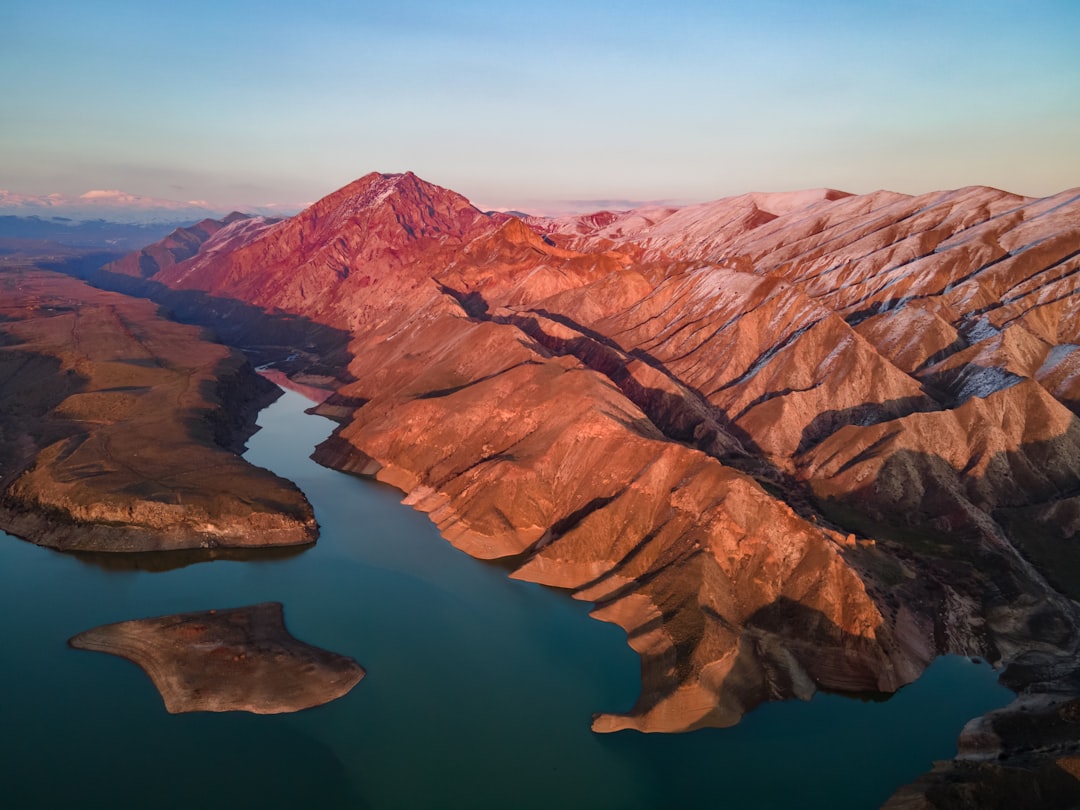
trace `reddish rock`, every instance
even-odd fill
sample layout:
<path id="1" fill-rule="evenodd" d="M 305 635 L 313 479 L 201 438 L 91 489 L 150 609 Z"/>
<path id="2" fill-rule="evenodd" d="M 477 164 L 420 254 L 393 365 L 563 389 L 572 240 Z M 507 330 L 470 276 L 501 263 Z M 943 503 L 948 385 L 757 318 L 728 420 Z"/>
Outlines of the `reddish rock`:
<path id="1" fill-rule="evenodd" d="M 126 256 L 114 263 L 112 267 L 115 272 L 147 278 L 160 274 L 173 266 L 202 252 L 225 248 L 236 243 L 237 238 L 248 238 L 257 230 L 275 222 L 259 217 L 251 217 L 238 213 L 234 213 L 222 220 L 205 219 L 194 225 L 177 229 L 163 240 Z"/>
<path id="2" fill-rule="evenodd" d="M 459 196 L 407 175 L 370 175 L 227 251 L 202 251 L 156 276 L 164 284 L 213 292 L 352 331 L 351 381 L 322 407 L 346 423 L 317 453 L 321 461 L 395 484 L 435 521 L 448 540 L 478 557 L 514 557 L 519 577 L 564 587 L 597 604 L 595 615 L 622 625 L 643 661 L 643 694 L 630 716 L 597 718 L 596 729 L 674 730 L 731 723 L 760 700 L 810 695 L 815 688 L 889 690 L 915 678 L 933 654 L 949 651 L 1008 661 L 1036 645 L 1063 650 L 1078 621 L 1076 605 L 1053 590 L 1041 573 L 1078 557 L 1066 543 L 1042 542 L 1020 528 L 1070 515 L 1080 483 L 1079 382 L 1080 195 L 1073 191 L 1037 201 L 982 186 L 915 196 L 884 192 L 856 196 L 828 190 L 738 197 L 686 208 L 659 207 L 548 220 L 483 215 Z"/>

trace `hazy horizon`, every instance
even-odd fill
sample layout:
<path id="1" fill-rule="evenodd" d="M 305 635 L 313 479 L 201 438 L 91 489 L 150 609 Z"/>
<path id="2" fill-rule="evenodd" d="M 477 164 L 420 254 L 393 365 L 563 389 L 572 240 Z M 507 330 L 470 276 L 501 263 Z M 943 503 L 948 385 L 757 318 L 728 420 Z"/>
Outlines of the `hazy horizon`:
<path id="1" fill-rule="evenodd" d="M 108 189 L 171 200 L 200 200 L 217 207 L 302 206 L 370 171 L 412 172 L 488 208 L 543 209 L 593 201 L 692 203 L 746 192 L 831 187 L 859 194 L 882 188 L 909 193 L 985 184 L 1037 197 L 1080 185 L 1080 57 L 1071 42 L 1080 26 L 1080 6 L 1069 2 L 861 3 L 839 0 L 810 4 L 773 0 L 756 4 L 679 2 L 661 8 L 645 3 L 550 3 L 541 8 L 477 0 L 448 7 L 420 0 L 387 7 L 327 1 L 289 8 L 246 2 L 158 7 L 111 0 L 90 5 L 60 0 L 12 0 L 0 9 L 0 64 L 10 78 L 0 130 L 0 189 L 36 195 Z"/>

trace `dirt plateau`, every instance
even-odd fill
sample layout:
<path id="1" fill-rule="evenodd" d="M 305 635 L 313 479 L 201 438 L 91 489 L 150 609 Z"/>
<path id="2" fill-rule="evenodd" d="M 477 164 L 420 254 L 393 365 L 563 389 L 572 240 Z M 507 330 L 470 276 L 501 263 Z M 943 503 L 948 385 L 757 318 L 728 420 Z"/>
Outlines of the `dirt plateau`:
<path id="1" fill-rule="evenodd" d="M 731 724 L 763 700 L 810 696 L 815 690 L 892 691 L 912 681 L 941 652 L 978 656 L 1003 669 L 1023 701 L 1074 694 L 1080 562 L 1074 536 L 1080 521 L 1080 191 L 1035 200 L 980 186 L 915 196 L 887 192 L 853 195 L 833 190 L 744 195 L 703 204 L 543 218 L 480 211 L 459 195 L 413 176 L 372 173 L 281 222 L 242 217 L 198 226 L 108 266 L 95 281 L 170 296 L 201 295 L 214 312 L 226 301 L 349 336 L 350 363 L 320 410 L 342 424 L 316 454 L 321 463 L 391 483 L 434 521 L 449 542 L 477 557 L 512 561 L 515 577 L 563 588 L 595 604 L 595 617 L 621 625 L 642 661 L 642 693 L 630 713 L 596 717 L 595 730 L 678 731 Z M 1008 743 L 993 751 L 993 763 L 1039 781 L 1079 748 L 1076 736 L 1057 736 L 1016 759 Z"/>
<path id="2" fill-rule="evenodd" d="M 0 278 L 0 529 L 64 551 L 125 552 L 304 545 L 314 542 L 318 531 L 310 506 L 294 484 L 243 461 L 235 452 L 253 428 L 247 417 L 276 396 L 276 389 L 261 379 L 240 353 L 203 339 L 199 329 L 165 320 L 151 302 L 94 289 L 65 275 L 34 269 L 7 269 Z"/>

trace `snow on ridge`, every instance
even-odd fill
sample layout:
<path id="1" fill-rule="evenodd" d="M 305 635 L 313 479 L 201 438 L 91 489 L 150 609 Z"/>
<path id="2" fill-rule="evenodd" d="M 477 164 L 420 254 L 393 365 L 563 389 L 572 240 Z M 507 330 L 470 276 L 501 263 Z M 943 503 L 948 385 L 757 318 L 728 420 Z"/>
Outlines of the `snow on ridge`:
<path id="1" fill-rule="evenodd" d="M 1051 373 L 1076 350 L 1080 349 L 1080 345 L 1068 343 L 1066 344 L 1060 344 L 1052 348 L 1048 354 L 1042 365 L 1035 374 L 1036 378 L 1040 378 Z"/>
<path id="2" fill-rule="evenodd" d="M 962 370 L 955 393 L 958 405 L 963 403 L 972 398 L 984 399 L 995 393 L 1008 389 L 1022 382 L 1025 378 L 1005 369 L 994 366 L 969 365 Z"/>
<path id="3" fill-rule="evenodd" d="M 768 192 L 754 192 L 750 196 L 756 206 L 761 210 L 776 216 L 781 216 L 795 212 L 824 201 L 833 201 L 855 195 L 829 188 L 817 188 L 794 191 Z"/>
<path id="4" fill-rule="evenodd" d="M 193 223 L 206 218 L 221 219 L 237 208 L 219 206 L 204 200 L 181 201 L 145 196 L 114 189 L 92 189 L 76 196 L 60 193 L 40 195 L 27 195 L 0 189 L 0 215 L 27 217 L 65 218 L 77 221 L 102 220 L 123 224 Z M 300 209 L 296 206 L 268 204 L 260 206 L 241 206 L 240 210 L 253 214 L 288 215 Z"/>

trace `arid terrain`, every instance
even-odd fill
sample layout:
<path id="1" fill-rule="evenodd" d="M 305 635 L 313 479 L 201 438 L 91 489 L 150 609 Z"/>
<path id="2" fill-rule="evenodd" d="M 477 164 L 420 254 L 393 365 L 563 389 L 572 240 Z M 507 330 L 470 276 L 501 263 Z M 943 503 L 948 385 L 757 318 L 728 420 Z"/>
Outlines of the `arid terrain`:
<path id="1" fill-rule="evenodd" d="M 344 695 L 364 677 L 364 670 L 351 659 L 295 639 L 285 627 L 282 604 L 266 603 L 246 607 L 166 616 L 117 623 L 86 630 L 68 641 L 73 648 L 105 652 L 127 658 L 142 668 L 153 681 L 170 713 L 201 711 L 246 711 L 258 714 L 288 713 L 321 705 Z"/>
<path id="2" fill-rule="evenodd" d="M 0 274 L 0 528 L 43 545 L 69 551 L 133 552 L 187 549 L 246 548 L 311 544 L 318 534 L 311 508 L 295 485 L 243 461 L 236 453 L 251 429 L 253 410 L 272 400 L 275 392 L 260 379 L 240 353 L 202 338 L 198 329 L 165 320 L 152 303 L 94 289 L 65 275 L 41 270 L 10 268 Z"/>
<path id="3" fill-rule="evenodd" d="M 1070 730 L 1079 686 L 1080 557 L 1073 541 L 1080 514 L 1080 307 L 1080 191 L 1036 200 L 981 186 L 914 196 L 886 192 L 856 196 L 832 190 L 746 195 L 683 208 L 659 207 L 551 219 L 482 212 L 461 196 L 413 176 L 370 174 L 282 221 L 242 217 L 201 223 L 88 275 L 95 283 L 188 305 L 177 314 L 218 328 L 234 345 L 265 344 L 276 323 L 279 344 L 297 349 L 282 370 L 334 391 L 318 409 L 342 424 L 315 456 L 323 464 L 388 482 L 429 515 L 447 540 L 475 557 L 509 562 L 514 577 L 566 589 L 595 605 L 595 617 L 622 625 L 642 662 L 642 693 L 632 712 L 595 717 L 594 730 L 676 731 L 733 724 L 762 701 L 812 695 L 815 690 L 891 692 L 911 682 L 942 652 L 982 657 L 1001 669 L 1018 703 L 965 732 L 962 756 L 894 799 L 898 806 L 954 806 L 983 783 L 1076 798 L 1078 735 Z M 1034 705 L 1049 721 L 1015 730 Z M 94 383 L 102 394 L 147 383 Z M 334 347 L 333 336 L 348 336 L 348 359 Z M 83 415 L 73 402 L 60 415 Z"/>

